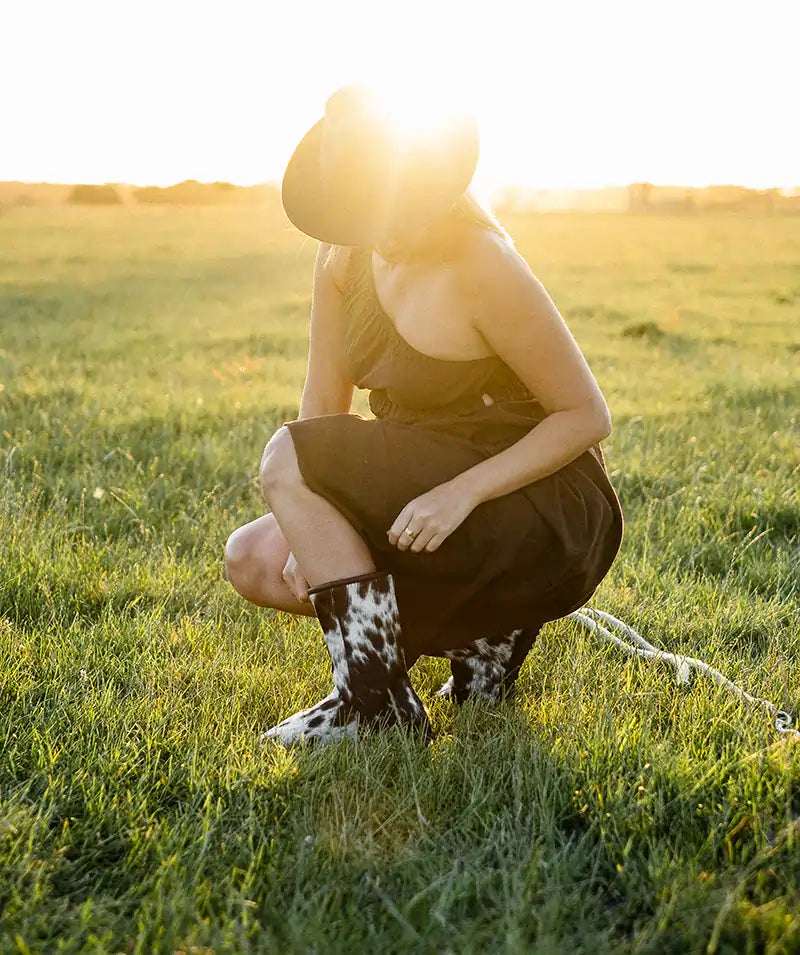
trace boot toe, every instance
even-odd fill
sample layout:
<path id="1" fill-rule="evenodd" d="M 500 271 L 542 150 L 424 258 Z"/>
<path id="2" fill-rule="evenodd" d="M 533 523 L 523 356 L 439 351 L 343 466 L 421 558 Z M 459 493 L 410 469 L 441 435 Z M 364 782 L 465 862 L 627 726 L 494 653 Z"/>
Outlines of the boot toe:
<path id="1" fill-rule="evenodd" d="M 274 740 L 284 745 L 304 744 L 313 741 L 324 743 L 339 741 L 345 738 L 355 738 L 357 727 L 355 720 L 344 720 L 343 706 L 339 697 L 338 691 L 334 690 L 330 695 L 312 707 L 297 712 L 264 732 L 259 738 L 262 743 L 270 740 Z"/>

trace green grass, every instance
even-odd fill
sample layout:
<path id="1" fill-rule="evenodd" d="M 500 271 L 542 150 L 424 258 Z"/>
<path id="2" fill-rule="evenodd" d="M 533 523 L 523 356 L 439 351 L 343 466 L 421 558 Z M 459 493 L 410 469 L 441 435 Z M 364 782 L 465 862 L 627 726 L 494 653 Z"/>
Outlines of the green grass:
<path id="1" fill-rule="evenodd" d="M 446 671 L 442 660 L 423 660 L 414 675 L 438 735 L 427 750 L 391 733 L 344 747 L 288 751 L 256 742 L 260 730 L 328 691 L 329 667 L 315 624 L 245 605 L 221 579 L 221 552 L 229 531 L 261 512 L 254 476 L 261 449 L 276 427 L 294 416 L 304 373 L 312 247 L 266 210 L 10 210 L 0 218 L 0 930 L 0 952 L 572 953 L 797 952 L 800 941 L 800 747 L 777 738 L 767 716 L 701 678 L 682 689 L 666 667 L 630 660 L 564 620 L 547 626 L 522 673 L 518 700 L 493 711 L 430 700 Z M 508 219 L 519 246 L 560 305 L 608 397 L 616 423 L 606 455 L 628 519 L 623 552 L 592 602 L 629 621 L 654 642 L 709 661 L 749 690 L 796 710 L 800 683 L 800 234 L 792 218 L 553 215 Z"/>

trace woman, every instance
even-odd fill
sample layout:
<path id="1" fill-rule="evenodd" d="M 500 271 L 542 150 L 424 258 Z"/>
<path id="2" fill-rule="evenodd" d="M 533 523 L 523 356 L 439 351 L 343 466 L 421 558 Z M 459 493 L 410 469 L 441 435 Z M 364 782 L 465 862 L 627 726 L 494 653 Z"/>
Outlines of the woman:
<path id="1" fill-rule="evenodd" d="M 466 192 L 477 162 L 477 135 L 473 121 L 463 118 L 416 142 L 397 131 L 362 87 L 346 87 L 329 98 L 324 118 L 304 137 L 288 166 L 282 189 L 285 212 L 298 228 L 321 241 L 314 270 L 308 369 L 298 418 L 278 430 L 263 452 L 260 486 L 271 513 L 234 531 L 226 545 L 226 575 L 240 594 L 259 605 L 318 617 L 332 659 L 334 690 L 328 698 L 276 725 L 265 736 L 289 743 L 314 738 L 326 741 L 354 735 L 359 725 L 398 723 L 429 732 L 427 715 L 406 672 L 422 653 L 450 657 L 453 676 L 440 692 L 460 702 L 469 697 L 494 701 L 510 690 L 542 623 L 570 613 L 588 599 L 614 559 L 621 541 L 622 515 L 597 445 L 611 430 L 608 405 L 557 309 L 498 224 Z M 373 420 L 348 414 L 354 386 L 369 388 Z"/>

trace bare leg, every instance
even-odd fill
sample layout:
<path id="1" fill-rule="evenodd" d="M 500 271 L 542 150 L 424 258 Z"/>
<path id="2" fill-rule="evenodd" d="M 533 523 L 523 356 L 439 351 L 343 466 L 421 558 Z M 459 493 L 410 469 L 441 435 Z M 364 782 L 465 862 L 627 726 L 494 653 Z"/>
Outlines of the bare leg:
<path id="1" fill-rule="evenodd" d="M 261 466 L 261 487 L 264 500 L 270 507 L 300 569 L 313 588 L 334 580 L 354 577 L 375 571 L 376 567 L 365 541 L 340 512 L 326 500 L 309 489 L 302 479 L 292 439 L 288 429 L 284 427 L 278 430 L 266 447 Z"/>
<path id="2" fill-rule="evenodd" d="M 264 452 L 260 472 L 262 496 L 271 509 L 289 550 L 294 554 L 299 569 L 314 590 L 311 596 L 331 658 L 334 691 L 314 706 L 297 713 L 268 730 L 262 738 L 279 740 L 285 744 L 317 739 L 327 742 L 356 734 L 359 719 L 371 724 L 397 723 L 430 732 L 427 714 L 411 685 L 401 645 L 401 629 L 393 579 L 387 571 L 378 574 L 367 544 L 337 508 L 311 490 L 303 481 L 290 431 L 284 426 L 272 437 Z"/>

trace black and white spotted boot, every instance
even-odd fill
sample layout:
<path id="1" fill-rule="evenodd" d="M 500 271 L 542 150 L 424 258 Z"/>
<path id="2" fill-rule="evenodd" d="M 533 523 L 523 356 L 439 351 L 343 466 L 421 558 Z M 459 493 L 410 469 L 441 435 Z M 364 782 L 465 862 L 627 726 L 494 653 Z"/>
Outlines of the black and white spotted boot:
<path id="1" fill-rule="evenodd" d="M 355 737 L 360 728 L 369 725 L 403 725 L 420 732 L 428 739 L 430 735 L 430 726 L 425 708 L 410 683 L 401 648 L 401 631 L 393 579 L 387 572 L 375 572 L 361 577 L 329 583 L 309 591 L 332 662 L 334 692 L 314 706 L 297 713 L 268 730 L 262 737 L 288 744 L 313 740 L 332 742 L 347 737 Z"/>
<path id="2" fill-rule="evenodd" d="M 446 651 L 444 655 L 451 661 L 451 676 L 435 695 L 440 698 L 449 698 L 460 704 L 471 698 L 493 704 L 510 695 L 522 665 L 538 634 L 538 628 L 527 628 L 512 631 L 506 635 L 494 639 L 482 638 L 474 641 L 464 648 Z"/>

